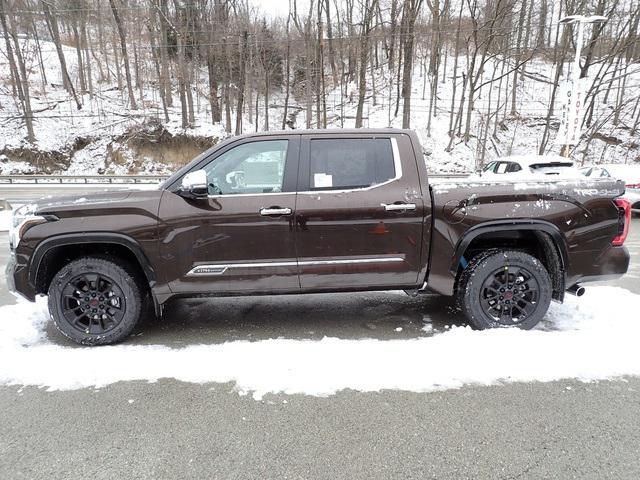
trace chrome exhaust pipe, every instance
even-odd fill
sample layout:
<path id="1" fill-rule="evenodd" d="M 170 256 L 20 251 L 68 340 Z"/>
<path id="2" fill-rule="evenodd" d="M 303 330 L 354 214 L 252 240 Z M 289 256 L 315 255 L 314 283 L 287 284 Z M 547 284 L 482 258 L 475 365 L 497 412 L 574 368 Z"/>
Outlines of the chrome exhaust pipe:
<path id="1" fill-rule="evenodd" d="M 567 292 L 578 297 L 582 296 L 585 292 L 585 288 L 578 284 L 576 284 L 567 289 Z"/>

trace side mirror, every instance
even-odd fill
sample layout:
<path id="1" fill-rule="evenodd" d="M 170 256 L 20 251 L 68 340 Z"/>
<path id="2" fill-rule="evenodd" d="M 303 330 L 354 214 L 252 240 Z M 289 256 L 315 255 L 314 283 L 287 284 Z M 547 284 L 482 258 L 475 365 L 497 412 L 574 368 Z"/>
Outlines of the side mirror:
<path id="1" fill-rule="evenodd" d="M 196 170 L 188 173 L 183 177 L 180 190 L 181 190 L 181 194 L 191 198 L 205 198 L 208 194 L 208 185 L 206 172 L 203 170 Z"/>

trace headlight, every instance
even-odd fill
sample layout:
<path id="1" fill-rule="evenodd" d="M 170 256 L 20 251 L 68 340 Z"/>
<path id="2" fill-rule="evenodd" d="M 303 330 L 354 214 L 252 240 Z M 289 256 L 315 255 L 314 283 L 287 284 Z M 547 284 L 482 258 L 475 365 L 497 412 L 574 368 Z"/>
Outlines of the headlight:
<path id="1" fill-rule="evenodd" d="M 27 204 L 17 209 L 13 212 L 9 234 L 10 249 L 15 249 L 18 245 L 25 232 L 31 227 L 37 224 L 46 222 L 48 220 L 44 216 L 35 215 L 35 205 Z"/>

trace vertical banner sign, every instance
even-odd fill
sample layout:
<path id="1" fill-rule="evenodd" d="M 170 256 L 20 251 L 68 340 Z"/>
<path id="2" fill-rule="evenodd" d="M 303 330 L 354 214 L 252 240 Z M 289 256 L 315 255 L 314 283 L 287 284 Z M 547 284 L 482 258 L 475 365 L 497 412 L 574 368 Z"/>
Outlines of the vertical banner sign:
<path id="1" fill-rule="evenodd" d="M 576 145 L 579 141 L 581 134 L 581 127 L 583 119 L 583 110 L 587 81 L 586 77 L 578 81 L 576 85 L 571 79 L 567 81 L 560 86 L 560 97 L 562 104 L 560 115 L 560 127 L 556 139 L 556 143 L 560 145 Z"/>

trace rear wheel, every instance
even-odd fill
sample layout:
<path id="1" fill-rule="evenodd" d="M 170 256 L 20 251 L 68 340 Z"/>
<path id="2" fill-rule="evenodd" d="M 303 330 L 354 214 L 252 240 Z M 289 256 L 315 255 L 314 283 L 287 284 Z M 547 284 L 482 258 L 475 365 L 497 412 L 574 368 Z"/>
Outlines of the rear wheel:
<path id="1" fill-rule="evenodd" d="M 531 329 L 541 320 L 548 310 L 552 295 L 552 285 L 548 272 L 538 259 L 524 252 L 508 250 L 488 250 L 473 258 L 461 275 L 458 287 L 458 301 L 470 324 L 474 327 L 480 329 L 499 327 L 518 327 L 524 329 Z"/>
<path id="2" fill-rule="evenodd" d="M 141 290 L 132 271 L 128 266 L 118 264 L 111 260 L 94 257 L 84 257 L 71 262 L 61 269 L 54 277 L 50 285 L 48 293 L 49 310 L 59 331 L 75 342 L 84 345 L 101 345 L 119 342 L 128 336 L 141 318 L 142 304 Z"/>

